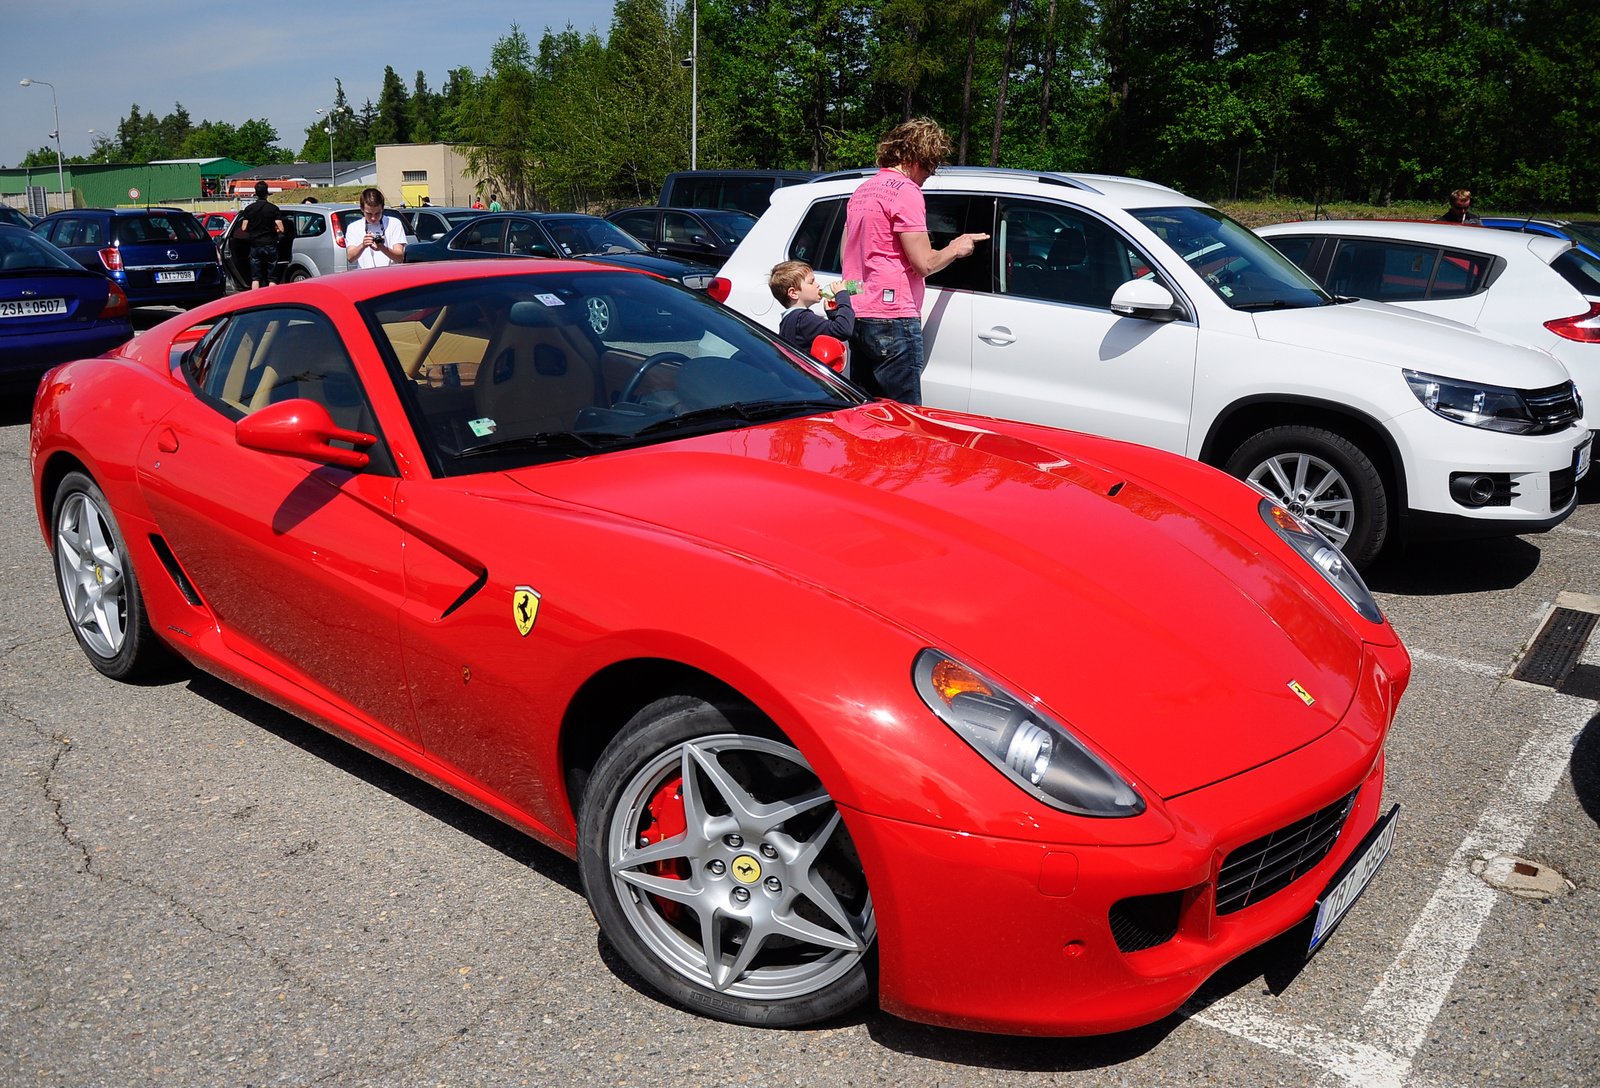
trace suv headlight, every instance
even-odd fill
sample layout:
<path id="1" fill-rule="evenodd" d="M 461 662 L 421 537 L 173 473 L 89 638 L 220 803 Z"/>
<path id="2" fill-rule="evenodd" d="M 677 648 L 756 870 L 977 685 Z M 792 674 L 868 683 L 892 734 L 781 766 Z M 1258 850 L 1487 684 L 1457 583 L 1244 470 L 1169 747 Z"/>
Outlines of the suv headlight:
<path id="1" fill-rule="evenodd" d="M 1000 771 L 1027 792 L 1052 807 L 1078 815 L 1098 817 L 1132 817 L 1144 812 L 1145 803 L 1130 784 L 1068 731 L 950 657 L 930 648 L 919 653 L 912 671 L 917 692 L 934 713 Z"/>
<path id="2" fill-rule="evenodd" d="M 1403 374 L 1413 393 L 1424 406 L 1440 416 L 1465 425 L 1516 434 L 1534 433 L 1543 425 L 1535 417 L 1520 392 L 1514 389 L 1472 383 L 1413 371 L 1405 370 Z"/>
<path id="3" fill-rule="evenodd" d="M 1258 506 L 1262 519 L 1331 584 L 1362 617 L 1376 624 L 1384 623 L 1383 614 L 1359 575 L 1346 557 L 1317 530 L 1270 498 L 1262 498 Z"/>

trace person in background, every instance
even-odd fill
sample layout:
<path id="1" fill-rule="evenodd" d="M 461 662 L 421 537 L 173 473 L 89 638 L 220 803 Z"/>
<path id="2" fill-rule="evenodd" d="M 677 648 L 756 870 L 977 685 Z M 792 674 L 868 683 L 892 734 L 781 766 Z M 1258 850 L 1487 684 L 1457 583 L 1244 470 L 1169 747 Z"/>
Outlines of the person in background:
<path id="1" fill-rule="evenodd" d="M 319 203 L 318 199 L 313 196 L 307 196 L 302 199 L 302 204 L 315 204 Z"/>
<path id="2" fill-rule="evenodd" d="M 363 219 L 352 223 L 345 230 L 347 261 L 358 268 L 375 268 L 403 262 L 406 241 L 404 226 L 398 218 L 384 214 L 384 196 L 377 188 L 370 187 L 362 191 L 360 202 Z"/>
<path id="3" fill-rule="evenodd" d="M 491 193 L 488 210 L 492 212 L 499 212 L 503 210 L 498 197 L 498 193 Z"/>
<path id="4" fill-rule="evenodd" d="M 283 213 L 276 205 L 267 200 L 268 187 L 264 181 L 258 181 L 254 188 L 256 199 L 239 213 L 238 236 L 244 238 L 249 245 L 249 260 L 252 290 L 274 283 L 279 255 L 278 242 L 285 230 Z"/>
<path id="5" fill-rule="evenodd" d="M 1438 221 L 1459 223 L 1469 225 L 1481 225 L 1481 219 L 1471 211 L 1472 195 L 1469 190 L 1457 189 L 1451 193 L 1450 206 L 1446 212 L 1440 216 Z"/>
<path id="6" fill-rule="evenodd" d="M 484 210 L 485 206 L 480 193 L 474 196 L 471 208 L 475 210 Z"/>
<path id="7" fill-rule="evenodd" d="M 926 277 L 973 253 L 977 243 L 989 239 L 989 234 L 962 234 L 937 251 L 930 242 L 921 186 L 933 175 L 951 149 L 950 140 L 935 121 L 922 117 L 897 125 L 877 144 L 878 173 L 858 186 L 849 200 L 841 250 L 844 279 L 863 283 L 852 345 L 852 377 L 869 392 L 915 406 L 922 403 L 920 379 L 925 363 L 921 316 Z"/>
<path id="8" fill-rule="evenodd" d="M 775 299 L 787 308 L 781 318 L 778 330 L 779 338 L 809 354 L 816 336 L 827 335 L 846 342 L 855 330 L 856 318 L 847 292 L 841 290 L 843 284 L 833 283 L 833 317 L 822 317 L 810 309 L 824 298 L 811 266 L 803 261 L 791 260 L 780 263 L 771 270 L 769 288 Z"/>

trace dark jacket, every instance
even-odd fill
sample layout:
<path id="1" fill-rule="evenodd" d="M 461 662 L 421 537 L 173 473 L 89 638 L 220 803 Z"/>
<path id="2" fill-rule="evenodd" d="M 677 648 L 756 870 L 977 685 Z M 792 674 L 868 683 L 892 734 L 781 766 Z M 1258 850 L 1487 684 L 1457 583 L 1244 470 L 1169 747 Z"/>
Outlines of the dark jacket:
<path id="1" fill-rule="evenodd" d="M 1469 209 L 1463 211 L 1452 206 L 1436 221 L 1459 223 L 1469 225 L 1482 225 L 1480 217 L 1475 214 Z"/>
<path id="2" fill-rule="evenodd" d="M 856 318 L 847 293 L 837 299 L 838 304 L 832 319 L 821 317 L 808 308 L 790 308 L 783 316 L 780 322 L 778 333 L 780 339 L 808 354 L 816 337 L 822 335 L 832 336 L 842 341 L 847 340 L 853 334 Z"/>

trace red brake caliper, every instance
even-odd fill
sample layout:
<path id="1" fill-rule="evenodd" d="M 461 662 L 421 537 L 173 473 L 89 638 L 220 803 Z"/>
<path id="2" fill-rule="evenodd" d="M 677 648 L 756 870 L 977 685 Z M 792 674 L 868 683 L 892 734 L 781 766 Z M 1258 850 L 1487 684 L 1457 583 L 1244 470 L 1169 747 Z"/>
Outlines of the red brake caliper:
<path id="1" fill-rule="evenodd" d="M 640 833 L 641 845 L 647 846 L 683 834 L 688 827 L 682 799 L 682 776 L 677 774 L 663 782 L 647 804 L 648 824 Z M 687 879 L 689 875 L 689 859 L 680 857 L 650 863 L 644 868 L 655 875 L 678 879 Z M 653 904 L 669 922 L 678 923 L 684 919 L 684 905 L 652 895 Z"/>

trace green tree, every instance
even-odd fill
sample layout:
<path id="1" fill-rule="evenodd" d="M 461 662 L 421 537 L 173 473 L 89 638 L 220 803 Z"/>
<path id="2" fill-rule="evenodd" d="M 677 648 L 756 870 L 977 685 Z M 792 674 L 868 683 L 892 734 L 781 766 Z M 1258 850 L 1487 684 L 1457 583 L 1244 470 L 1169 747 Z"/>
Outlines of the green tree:
<path id="1" fill-rule="evenodd" d="M 386 66 L 375 114 L 368 124 L 368 136 L 372 145 L 410 143 L 411 104 L 404 83 L 391 66 Z"/>

